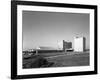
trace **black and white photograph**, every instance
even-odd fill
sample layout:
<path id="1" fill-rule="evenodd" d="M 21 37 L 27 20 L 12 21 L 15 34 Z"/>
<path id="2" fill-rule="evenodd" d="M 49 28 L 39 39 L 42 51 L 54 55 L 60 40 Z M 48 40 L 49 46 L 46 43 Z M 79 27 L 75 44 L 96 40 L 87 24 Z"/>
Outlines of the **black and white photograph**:
<path id="1" fill-rule="evenodd" d="M 36 68 L 55 67 L 62 67 L 81 66 L 89 66 L 90 60 L 89 62 L 90 55 L 89 57 L 90 51 L 90 46 L 89 42 L 90 38 L 90 34 L 89 25 L 90 25 L 89 20 L 89 14 L 75 13 L 69 13 L 51 12 L 32 11 L 23 11 L 22 14 L 22 25 L 23 37 L 22 41 L 23 45 L 23 67 L 24 69 L 31 68 Z"/>
<path id="2" fill-rule="evenodd" d="M 12 43 L 11 64 L 12 69 L 11 71 L 11 75 L 13 79 L 29 78 L 50 77 L 64 76 L 81 75 L 93 74 L 97 74 L 97 23 L 97 6 L 89 5 L 70 4 L 54 3 L 39 2 L 23 1 L 12 1 L 12 19 Z"/>

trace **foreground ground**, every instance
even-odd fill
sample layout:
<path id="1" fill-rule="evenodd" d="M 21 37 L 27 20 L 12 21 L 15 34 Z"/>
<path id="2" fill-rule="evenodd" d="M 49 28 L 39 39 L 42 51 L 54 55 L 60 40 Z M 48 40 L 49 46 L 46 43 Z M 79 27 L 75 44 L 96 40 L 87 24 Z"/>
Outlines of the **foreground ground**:
<path id="1" fill-rule="evenodd" d="M 26 59 L 23 59 L 23 64 L 26 64 L 24 65 L 28 67 L 22 67 L 25 68 L 32 68 L 47 67 L 66 67 L 71 66 L 69 67 L 74 66 L 85 66 L 89 65 L 89 52 L 79 52 L 81 53 L 77 52 L 59 52 L 55 53 L 42 53 L 37 55 L 39 56 L 34 56 L 30 58 Z"/>
<path id="2" fill-rule="evenodd" d="M 89 53 L 69 53 L 65 54 L 57 56 L 48 57 L 47 60 L 51 62 L 52 62 L 56 63 L 51 67 L 61 67 L 74 66 L 84 66 L 89 65 Z"/>

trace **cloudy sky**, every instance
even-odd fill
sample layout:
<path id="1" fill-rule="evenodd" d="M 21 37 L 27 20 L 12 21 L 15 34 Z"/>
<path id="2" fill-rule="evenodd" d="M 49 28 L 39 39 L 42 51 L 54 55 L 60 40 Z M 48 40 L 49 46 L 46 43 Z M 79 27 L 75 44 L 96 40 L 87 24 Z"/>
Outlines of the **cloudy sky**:
<path id="1" fill-rule="evenodd" d="M 65 13 L 47 12 L 31 11 L 23 11 L 22 26 L 23 30 L 22 28 L 23 36 L 23 50 L 35 48 L 39 46 L 43 46 L 56 47 L 56 48 L 58 47 L 57 42 L 64 40 L 69 41 L 71 41 L 74 47 L 74 37 L 77 36 L 84 36 L 86 39 L 86 48 L 89 48 L 89 35 L 90 37 L 89 30 L 89 14 L 70 13 Z"/>

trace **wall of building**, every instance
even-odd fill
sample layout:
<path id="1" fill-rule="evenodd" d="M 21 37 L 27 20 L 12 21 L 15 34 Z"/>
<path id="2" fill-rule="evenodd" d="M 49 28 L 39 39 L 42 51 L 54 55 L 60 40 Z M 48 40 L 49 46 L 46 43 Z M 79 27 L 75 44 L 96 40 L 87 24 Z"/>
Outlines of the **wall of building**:
<path id="1" fill-rule="evenodd" d="M 63 40 L 63 50 L 66 51 L 64 50 L 72 48 L 72 42 L 68 42 Z"/>
<path id="2" fill-rule="evenodd" d="M 75 37 L 74 40 L 74 51 L 85 51 L 85 38 L 83 37 Z"/>
<path id="3" fill-rule="evenodd" d="M 58 43 L 58 48 L 62 50 L 68 49 L 72 48 L 72 42 L 68 42 L 64 40 L 59 42 Z"/>

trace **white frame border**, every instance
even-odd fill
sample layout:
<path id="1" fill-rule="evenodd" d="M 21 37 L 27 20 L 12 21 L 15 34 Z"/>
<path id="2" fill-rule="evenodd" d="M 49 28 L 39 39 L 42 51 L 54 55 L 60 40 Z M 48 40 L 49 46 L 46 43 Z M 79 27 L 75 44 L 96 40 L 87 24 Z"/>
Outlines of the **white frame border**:
<path id="1" fill-rule="evenodd" d="M 60 73 L 69 72 L 73 72 L 88 71 L 94 71 L 94 9 L 87 9 L 73 8 L 69 8 L 55 7 L 39 6 L 29 6 L 21 5 L 17 5 L 17 75 L 37 74 L 41 74 L 52 73 Z M 32 11 L 42 11 L 57 12 L 62 12 L 67 13 L 65 12 L 74 13 L 89 13 L 90 15 L 90 66 L 84 66 L 74 67 L 76 66 L 72 67 L 60 67 L 56 68 L 58 67 L 54 68 L 43 68 L 35 69 L 37 68 L 31 69 L 22 69 L 22 12 L 23 10 Z"/>

